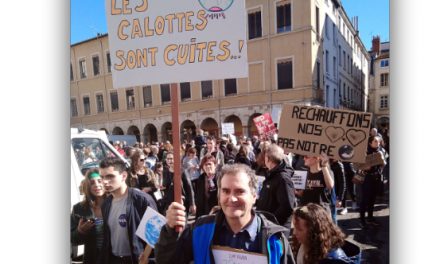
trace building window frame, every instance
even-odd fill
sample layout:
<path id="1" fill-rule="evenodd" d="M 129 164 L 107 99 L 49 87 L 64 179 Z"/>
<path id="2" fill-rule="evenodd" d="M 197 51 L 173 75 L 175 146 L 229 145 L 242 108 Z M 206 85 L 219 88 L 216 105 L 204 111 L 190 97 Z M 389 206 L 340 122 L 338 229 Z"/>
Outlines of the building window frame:
<path id="1" fill-rule="evenodd" d="M 79 58 L 78 59 L 78 67 L 80 75 L 80 79 L 86 79 L 87 77 L 87 68 L 86 57 L 81 57 Z"/>
<path id="2" fill-rule="evenodd" d="M 152 86 L 150 85 L 145 85 L 147 86 L 142 86 L 142 92 L 144 108 L 151 107 L 153 104 L 152 90 Z"/>
<path id="3" fill-rule="evenodd" d="M 100 59 L 99 54 L 96 53 L 91 55 L 92 66 L 93 76 L 99 76 L 101 72 L 100 69 Z"/>
<path id="4" fill-rule="evenodd" d="M 70 100 L 70 108 L 71 106 L 70 111 L 71 117 L 76 117 L 78 116 L 78 112 L 77 99 L 76 97 L 71 97 Z"/>
<path id="5" fill-rule="evenodd" d="M 125 89 L 126 105 L 126 109 L 129 110 L 134 110 L 136 106 L 135 100 L 136 102 L 135 92 L 134 88 L 127 88 Z"/>
<path id="6" fill-rule="evenodd" d="M 106 59 L 107 73 L 111 73 L 111 58 L 110 53 L 107 49 L 106 54 Z"/>
<path id="7" fill-rule="evenodd" d="M 389 59 L 382 59 L 380 62 L 380 67 L 383 68 L 389 67 Z"/>
<path id="8" fill-rule="evenodd" d="M 276 74 L 276 84 L 277 90 L 281 90 L 292 89 L 294 88 L 294 57 L 290 56 L 291 57 L 284 57 L 276 58 L 275 60 L 276 66 L 275 64 Z M 279 66 L 283 64 L 289 64 L 290 62 L 291 68 L 291 79 L 289 80 L 280 80 L 279 78 L 281 73 L 280 70 Z"/>
<path id="9" fill-rule="evenodd" d="M 119 110 L 119 96 L 117 88 L 109 91 L 109 99 L 111 108 L 111 112 L 118 112 Z M 116 95 L 115 99 L 117 100 L 115 101 L 114 102 L 112 95 L 116 94 L 114 95 Z"/>
<path id="10" fill-rule="evenodd" d="M 191 83 L 189 82 L 181 82 L 183 83 L 179 83 L 180 91 L 180 98 L 181 102 L 190 101 L 191 101 L 192 94 L 191 93 Z"/>
<path id="11" fill-rule="evenodd" d="M 90 96 L 89 94 L 85 94 L 81 96 L 82 98 L 83 108 L 83 112 L 85 116 L 87 115 L 91 115 L 91 107 Z M 86 104 L 86 99 L 88 100 L 88 104 Z"/>
<path id="12" fill-rule="evenodd" d="M 230 96 L 237 95 L 238 93 L 238 80 L 235 78 L 226 78 L 228 79 L 224 79 L 223 84 L 224 82 L 224 95 L 226 96 Z"/>
<path id="13" fill-rule="evenodd" d="M 380 87 L 387 87 L 389 84 L 389 73 L 384 73 L 380 74 Z"/>
<path id="14" fill-rule="evenodd" d="M 103 92 L 98 92 L 94 94 L 96 95 L 95 96 L 97 112 L 98 114 L 101 113 L 105 112 L 105 107 L 104 96 Z M 99 95 L 101 99 L 101 100 L 98 99 Z"/>
<path id="15" fill-rule="evenodd" d="M 202 80 L 204 81 L 200 81 L 201 89 L 201 96 L 202 100 L 205 100 L 213 97 L 213 81 L 211 80 Z M 210 82 L 210 85 L 208 85 L 208 82 Z M 207 85 L 209 86 L 204 86 Z M 210 93 L 209 91 L 210 89 Z"/>
<path id="16" fill-rule="evenodd" d="M 382 109 L 387 109 L 389 108 L 388 104 L 389 98 L 388 100 L 388 95 L 381 95 L 380 97 L 379 108 Z"/>
<path id="17" fill-rule="evenodd" d="M 160 84 L 160 88 L 161 102 L 162 105 L 171 104 L 171 89 L 170 84 Z"/>
<path id="18" fill-rule="evenodd" d="M 274 31 L 278 34 L 286 32 L 291 32 L 293 27 L 293 22 L 292 24 L 293 18 L 292 19 L 293 13 L 293 5 L 292 1 L 286 0 L 279 0 L 274 2 L 275 8 L 274 6 L 275 14 L 274 18 L 275 20 L 275 24 L 274 22 L 275 29 Z M 285 7 L 284 7 L 282 11 L 279 11 L 278 7 L 285 6 L 289 4 L 289 8 Z M 283 13 L 284 17 L 279 19 L 279 12 Z M 283 25 L 279 25 L 279 21 L 280 23 L 282 19 Z M 288 9 L 290 14 L 286 15 L 286 13 Z M 291 23 L 288 25 L 286 24 Z"/>
<path id="19" fill-rule="evenodd" d="M 252 8 L 247 10 L 247 16 L 248 28 L 247 26 L 248 34 L 248 40 L 260 38 L 263 36 L 263 8 L 260 4 L 259 6 L 255 7 Z M 252 31 L 250 26 L 254 26 L 255 28 L 252 27 Z M 258 12 L 259 14 L 259 20 L 258 17 Z M 254 15 L 254 17 L 251 16 Z"/>

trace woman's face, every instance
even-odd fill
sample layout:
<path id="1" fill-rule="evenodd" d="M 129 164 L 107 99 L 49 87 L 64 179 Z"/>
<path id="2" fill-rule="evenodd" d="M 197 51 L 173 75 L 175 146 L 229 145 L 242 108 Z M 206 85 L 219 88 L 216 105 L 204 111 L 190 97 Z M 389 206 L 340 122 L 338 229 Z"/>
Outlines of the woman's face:
<path id="1" fill-rule="evenodd" d="M 167 154 L 166 157 L 166 164 L 171 168 L 173 167 L 174 161 L 173 153 L 169 153 L 171 154 Z"/>
<path id="2" fill-rule="evenodd" d="M 204 162 L 203 169 L 204 170 L 206 174 L 211 174 L 209 175 L 215 174 L 216 168 L 216 166 L 213 161 L 209 161 L 205 163 Z"/>
<path id="3" fill-rule="evenodd" d="M 377 148 L 378 148 L 380 144 L 380 140 L 379 137 L 374 137 L 373 141 L 370 143 L 370 145 L 371 147 L 376 149 Z"/>
<path id="4" fill-rule="evenodd" d="M 145 155 L 140 155 L 138 162 L 139 167 L 140 166 L 144 166 L 145 162 Z"/>
<path id="5" fill-rule="evenodd" d="M 159 167 L 156 169 L 156 173 L 160 174 L 161 176 L 163 172 L 163 167 Z"/>
<path id="6" fill-rule="evenodd" d="M 98 197 L 103 196 L 105 192 L 102 180 L 100 177 L 96 177 L 98 178 L 91 179 L 90 182 L 91 188 L 91 192 L 94 196 Z"/>
<path id="7" fill-rule="evenodd" d="M 307 240 L 308 228 L 307 229 L 306 221 L 303 219 L 298 217 L 294 217 L 294 227 L 293 234 L 301 244 L 305 244 Z"/>
<path id="8" fill-rule="evenodd" d="M 309 167 L 314 165 L 318 162 L 318 158 L 317 157 L 309 156 L 304 156 L 304 162 L 305 166 Z"/>

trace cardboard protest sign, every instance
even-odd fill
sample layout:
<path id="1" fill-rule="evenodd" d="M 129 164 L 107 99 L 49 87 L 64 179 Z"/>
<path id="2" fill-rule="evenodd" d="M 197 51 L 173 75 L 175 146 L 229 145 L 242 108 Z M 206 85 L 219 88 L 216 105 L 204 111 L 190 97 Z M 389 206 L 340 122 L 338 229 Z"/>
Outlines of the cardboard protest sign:
<path id="1" fill-rule="evenodd" d="M 258 133 L 263 136 L 269 137 L 276 133 L 276 129 L 275 125 L 272 120 L 272 118 L 269 113 L 265 113 L 265 114 L 253 118 L 253 122 L 255 123 Z"/>
<path id="2" fill-rule="evenodd" d="M 372 118 L 372 113 L 350 111 L 335 109 L 288 104 L 283 106 L 280 122 L 277 144 L 287 152 L 291 152 L 296 154 L 316 156 L 325 153 L 329 158 L 333 158 L 338 160 L 363 163 L 365 159 L 368 141 L 369 130 Z"/>
<path id="3" fill-rule="evenodd" d="M 230 78 L 248 77 L 247 47 L 246 40 L 246 18 L 245 1 L 231 0 L 214 1 L 204 0 L 189 0 L 173 1 L 151 0 L 106 0 L 106 14 L 107 20 L 113 84 L 115 88 L 152 84 L 184 82 Z"/>
<path id="4" fill-rule="evenodd" d="M 148 207 L 144 214 L 135 234 L 143 240 L 149 245 L 150 245 L 153 249 L 159 238 L 160 233 L 162 226 L 166 224 L 166 218 L 157 212 L 153 208 Z"/>
<path id="5" fill-rule="evenodd" d="M 222 134 L 235 134 L 235 130 L 234 123 L 221 123 L 222 129 Z"/>
<path id="6" fill-rule="evenodd" d="M 268 264 L 267 256 L 262 254 L 240 250 L 228 247 L 214 245 L 212 247 L 212 251 L 215 262 L 216 263 L 245 264 L 249 263 L 256 264 Z"/>
<path id="7" fill-rule="evenodd" d="M 295 189 L 304 190 L 306 186 L 307 175 L 307 171 L 303 171 L 295 170 L 293 177 L 292 175 L 292 180 L 294 184 Z"/>
<path id="8" fill-rule="evenodd" d="M 377 152 L 366 156 L 365 163 L 353 163 L 353 168 L 356 170 L 364 170 L 374 166 L 381 165 L 386 165 L 385 157 L 384 156 L 381 152 Z"/>

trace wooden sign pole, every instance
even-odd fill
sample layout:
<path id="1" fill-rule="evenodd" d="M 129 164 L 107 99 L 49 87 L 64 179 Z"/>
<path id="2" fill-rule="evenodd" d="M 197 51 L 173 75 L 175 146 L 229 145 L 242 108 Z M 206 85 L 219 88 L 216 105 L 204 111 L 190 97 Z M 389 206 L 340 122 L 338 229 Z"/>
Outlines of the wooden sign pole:
<path id="1" fill-rule="evenodd" d="M 180 150 L 181 146 L 180 145 L 179 108 L 179 98 L 178 100 L 179 95 L 178 90 L 177 83 L 171 83 L 171 101 L 172 123 L 172 137 L 173 141 L 174 173 L 173 181 L 174 183 L 174 201 L 180 203 L 182 202 L 181 195 L 181 165 Z M 175 230 L 180 233 L 184 228 L 181 226 L 176 226 Z M 186 210 L 190 210 L 187 207 Z"/>

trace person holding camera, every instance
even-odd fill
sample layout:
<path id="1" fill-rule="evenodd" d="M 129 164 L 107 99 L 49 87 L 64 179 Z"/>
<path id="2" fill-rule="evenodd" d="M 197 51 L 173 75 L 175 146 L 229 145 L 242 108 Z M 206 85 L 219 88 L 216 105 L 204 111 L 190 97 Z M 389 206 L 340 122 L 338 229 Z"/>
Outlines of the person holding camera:
<path id="1" fill-rule="evenodd" d="M 96 263 L 102 248 L 104 236 L 103 220 L 102 216 L 101 207 L 103 201 L 105 197 L 105 193 L 103 183 L 98 169 L 94 168 L 87 171 L 86 176 L 82 183 L 82 190 L 84 194 L 84 200 L 74 205 L 71 216 L 71 244 L 74 246 L 85 245 L 83 259 L 83 264 Z"/>

